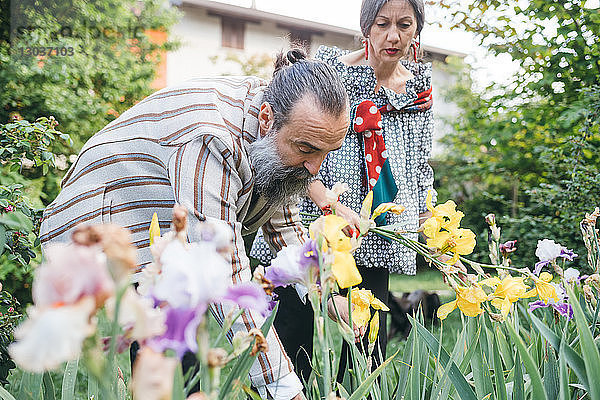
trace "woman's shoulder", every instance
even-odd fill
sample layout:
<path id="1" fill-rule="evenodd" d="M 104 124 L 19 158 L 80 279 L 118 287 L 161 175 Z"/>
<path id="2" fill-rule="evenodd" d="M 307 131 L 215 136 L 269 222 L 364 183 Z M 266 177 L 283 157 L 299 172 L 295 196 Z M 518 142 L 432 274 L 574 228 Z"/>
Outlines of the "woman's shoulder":
<path id="1" fill-rule="evenodd" d="M 321 45 L 317 50 L 314 58 L 325 62 L 333 66 L 344 65 L 338 58 L 348 53 L 351 51 L 347 50 L 341 49 L 335 46 L 331 46 Z"/>
<path id="2" fill-rule="evenodd" d="M 417 93 L 422 91 L 427 90 L 431 87 L 432 73 L 432 62 L 414 62 L 406 60 L 400 61 L 406 69 L 407 68 L 413 75 L 415 77 L 407 82 L 407 86 L 412 86 L 417 92 Z"/>

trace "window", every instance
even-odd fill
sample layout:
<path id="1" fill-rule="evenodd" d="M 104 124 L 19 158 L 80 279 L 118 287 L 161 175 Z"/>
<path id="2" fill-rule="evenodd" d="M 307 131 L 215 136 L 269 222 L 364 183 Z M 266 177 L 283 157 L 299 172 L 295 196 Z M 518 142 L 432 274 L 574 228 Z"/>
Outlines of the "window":
<path id="1" fill-rule="evenodd" d="M 244 49 L 245 22 L 237 19 L 226 17 L 221 17 L 222 35 L 222 47 L 232 48 L 237 49 Z"/>

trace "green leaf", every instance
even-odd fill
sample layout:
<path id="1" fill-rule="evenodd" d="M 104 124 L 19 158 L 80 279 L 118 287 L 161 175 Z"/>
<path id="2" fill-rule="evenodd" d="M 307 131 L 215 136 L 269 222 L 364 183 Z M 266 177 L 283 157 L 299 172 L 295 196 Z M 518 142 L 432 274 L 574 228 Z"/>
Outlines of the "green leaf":
<path id="1" fill-rule="evenodd" d="M 403 398 L 406 391 L 406 384 L 410 370 L 411 366 L 410 364 L 412 355 L 412 350 L 415 342 L 416 330 L 412 329 L 410 333 L 405 345 L 403 356 L 400 362 L 400 366 L 398 374 L 398 379 L 397 394 L 396 399 L 399 400 Z"/>
<path id="2" fill-rule="evenodd" d="M 185 400 L 185 395 L 184 382 L 182 370 L 181 363 L 177 362 L 175 370 L 173 380 L 172 396 L 172 400 Z"/>
<path id="3" fill-rule="evenodd" d="M 474 345 L 474 349 L 473 354 L 470 360 L 471 370 L 473 374 L 473 378 L 475 385 L 475 393 L 477 394 L 477 398 L 482 399 L 491 394 L 493 389 L 493 385 L 491 379 L 488 366 L 483 357 L 483 353 L 481 344 L 485 339 L 485 332 L 480 322 L 482 318 L 472 318 L 473 323 L 467 326 L 469 329 L 469 335 L 474 335 L 473 331 L 477 328 L 477 335 L 479 336 L 479 340 Z"/>
<path id="4" fill-rule="evenodd" d="M 506 320 L 505 325 L 523 361 L 525 369 L 529 376 L 531 381 L 532 398 L 536 400 L 548 400 L 537 365 L 536 366 L 524 343 L 520 336 L 516 332 L 510 323 Z"/>
<path id="5" fill-rule="evenodd" d="M 75 400 L 75 385 L 77 376 L 78 366 L 79 359 L 75 359 L 67 362 L 64 372 L 62 383 L 62 393 L 61 400 Z"/>
<path id="6" fill-rule="evenodd" d="M 98 382 L 95 377 L 94 377 L 90 374 L 88 378 L 87 399 L 99 400 L 99 389 Z"/>
<path id="7" fill-rule="evenodd" d="M 24 372 L 20 383 L 19 393 L 17 395 L 18 400 L 26 399 L 38 400 L 41 396 L 42 390 L 42 375 L 26 372 Z"/>
<path id="8" fill-rule="evenodd" d="M 547 352 L 546 356 L 546 360 L 544 362 L 544 378 L 543 376 L 545 390 L 548 398 L 553 399 L 557 398 L 559 394 L 559 378 L 558 365 L 554 351 L 551 347 L 546 347 L 545 351 Z"/>
<path id="9" fill-rule="evenodd" d="M 410 369 L 409 376 L 409 382 L 407 390 L 407 397 L 411 399 L 419 399 L 421 392 L 421 366 L 422 362 L 421 355 L 422 354 L 420 341 L 419 336 L 415 336 L 415 338 L 412 349 L 411 363 L 412 365 Z M 414 324 L 413 327 L 414 330 Z"/>
<path id="10" fill-rule="evenodd" d="M 564 349 L 567 344 L 563 341 L 561 344 L 559 354 L 559 388 L 560 386 L 559 399 L 562 400 L 570 400 L 571 396 L 569 386 L 569 376 Z"/>
<path id="11" fill-rule="evenodd" d="M 228 392 L 233 385 L 234 380 L 239 379 L 244 379 L 248 373 L 249 370 L 256 357 L 250 355 L 251 351 L 251 346 L 239 356 L 237 361 L 233 367 L 226 380 L 221 385 L 218 398 L 220 400 L 224 400 Z M 271 327 L 278 309 L 279 302 L 275 307 L 270 316 L 266 319 L 261 328 L 262 333 L 266 337 Z"/>
<path id="12" fill-rule="evenodd" d="M 369 391 L 371 387 L 375 380 L 382 372 L 393 360 L 399 353 L 400 349 L 396 353 L 383 362 L 380 366 L 367 377 L 363 382 L 352 394 L 347 400 L 358 400 L 363 398 Z"/>
<path id="13" fill-rule="evenodd" d="M 251 400 L 262 400 L 262 398 L 253 390 L 245 385 L 243 385 L 243 389 L 246 394 L 247 395 L 249 396 Z"/>
<path id="14" fill-rule="evenodd" d="M 6 241 L 6 230 L 4 226 L 0 224 L 0 256 L 4 253 L 5 249 Z"/>
<path id="15" fill-rule="evenodd" d="M 8 391 L 1 386 L 0 387 L 0 399 L 5 400 L 16 400 Z"/>
<path id="16" fill-rule="evenodd" d="M 598 380 L 597 374 L 600 369 L 600 355 L 597 346 L 596 346 L 591 332 L 588 326 L 588 322 L 585 316 L 576 296 L 571 287 L 567 287 L 567 291 L 569 298 L 569 302 L 573 309 L 577 331 L 579 335 L 581 349 L 587 373 L 589 385 L 589 395 L 591 400 L 600 400 L 600 383 Z"/>
<path id="17" fill-rule="evenodd" d="M 585 387 L 587 392 L 589 387 L 585 364 L 581 356 L 571 347 L 566 342 L 563 348 L 563 353 L 566 361 L 576 374 L 581 384 Z M 529 313 L 532 321 L 538 331 L 551 345 L 555 350 L 559 351 L 561 347 L 561 338 L 557 335 L 554 332 L 532 313 Z"/>
<path id="18" fill-rule="evenodd" d="M 43 399 L 46 400 L 55 400 L 55 389 L 53 381 L 51 375 L 46 371 L 43 375 L 42 381 L 43 391 Z"/>
<path id="19" fill-rule="evenodd" d="M 490 349 L 493 361 L 494 374 L 494 378 L 496 385 L 496 400 L 507 400 L 507 393 L 505 383 L 504 372 L 497 341 L 498 330 L 496 327 L 495 334 L 490 334 L 491 342 L 491 349 Z"/>
<path id="20" fill-rule="evenodd" d="M 477 348 L 477 344 L 479 340 L 481 327 L 477 324 L 477 329 L 473 335 L 473 330 L 470 329 L 469 326 L 477 323 L 475 318 L 470 318 L 467 323 L 467 327 L 465 329 L 467 333 L 471 336 L 471 340 L 467 349 L 467 351 L 464 356 L 459 367 L 460 370 L 465 374 L 472 358 Z"/>
<path id="21" fill-rule="evenodd" d="M 475 394 L 463 375 L 458 368 L 455 363 L 450 361 L 450 357 L 444 348 L 440 346 L 438 340 L 422 325 L 412 317 L 408 316 L 414 329 L 416 329 L 420 337 L 423 338 L 424 342 L 431 352 L 435 353 L 439 350 L 440 351 L 439 358 L 441 365 L 445 368 L 450 368 L 448 376 L 455 387 L 460 398 L 464 400 L 476 400 L 477 398 Z"/>
<path id="22" fill-rule="evenodd" d="M 509 370 L 513 368 L 513 350 L 509 344 L 503 331 L 499 329 L 496 330 L 496 338 L 498 342 L 498 348 L 502 356 L 502 358 L 507 369 Z"/>
<path id="23" fill-rule="evenodd" d="M 515 355 L 514 367 L 513 390 L 512 400 L 525 400 L 524 389 L 524 380 L 521 360 L 518 351 Z"/>

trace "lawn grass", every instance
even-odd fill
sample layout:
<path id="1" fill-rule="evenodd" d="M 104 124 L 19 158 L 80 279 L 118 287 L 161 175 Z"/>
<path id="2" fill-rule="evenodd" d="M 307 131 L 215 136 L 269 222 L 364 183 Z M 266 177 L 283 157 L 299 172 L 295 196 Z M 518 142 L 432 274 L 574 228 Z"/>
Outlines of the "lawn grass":
<path id="1" fill-rule="evenodd" d="M 442 297 L 450 297 L 452 292 L 448 285 L 443 282 L 442 275 L 438 270 L 432 269 L 419 269 L 415 275 L 408 275 L 390 274 L 389 291 L 396 295 L 406 292 L 412 292 L 418 290 L 436 291 Z"/>
<path id="2" fill-rule="evenodd" d="M 418 290 L 435 291 L 438 295 L 442 304 L 455 298 L 454 293 L 448 285 L 444 283 L 441 273 L 434 269 L 420 268 L 414 276 L 394 274 L 390 275 L 389 291 L 396 296 L 400 296 L 404 293 L 412 292 Z M 444 321 L 426 322 L 425 326 L 439 339 L 441 335 L 442 346 L 449 352 L 451 352 L 462 328 L 462 323 L 460 313 L 457 310 L 448 316 Z M 403 351 L 406 342 L 405 338 L 395 337 L 389 340 L 386 353 L 388 357 L 394 353 L 399 349 Z M 388 316 L 388 325 L 391 319 Z"/>

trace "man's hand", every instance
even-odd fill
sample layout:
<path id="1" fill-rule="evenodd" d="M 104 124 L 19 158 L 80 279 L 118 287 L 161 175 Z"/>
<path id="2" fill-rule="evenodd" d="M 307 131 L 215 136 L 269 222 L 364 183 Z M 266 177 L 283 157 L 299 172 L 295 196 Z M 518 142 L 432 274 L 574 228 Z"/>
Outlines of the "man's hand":
<path id="1" fill-rule="evenodd" d="M 295 397 L 290 400 L 306 400 L 305 395 L 304 397 L 303 392 L 299 392 Z"/>
<path id="2" fill-rule="evenodd" d="M 328 301 L 328 314 L 331 319 L 337 322 L 337 315 L 339 314 L 340 318 L 347 324 L 349 324 L 348 299 L 342 296 L 334 294 Z M 360 340 L 364 335 L 366 331 L 366 326 L 361 327 L 357 327 L 356 324 L 353 324 L 353 329 L 355 337 L 356 342 L 360 341 Z M 337 308 L 337 314 L 335 313 Z"/>
<path id="3" fill-rule="evenodd" d="M 354 232 L 360 232 L 360 215 L 348 207 L 337 201 L 333 207 L 336 215 L 342 217 L 348 222 L 349 226 L 345 227 L 343 231 L 347 236 L 352 237 Z"/>

